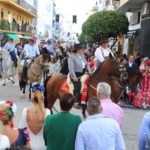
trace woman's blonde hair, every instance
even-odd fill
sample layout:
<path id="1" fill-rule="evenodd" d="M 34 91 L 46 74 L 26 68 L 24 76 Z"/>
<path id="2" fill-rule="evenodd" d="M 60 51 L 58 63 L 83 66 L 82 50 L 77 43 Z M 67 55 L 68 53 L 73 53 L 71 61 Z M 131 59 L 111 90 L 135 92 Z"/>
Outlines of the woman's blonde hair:
<path id="1" fill-rule="evenodd" d="M 14 115 L 11 107 L 7 104 L 1 104 L 0 107 L 0 120 L 3 124 L 4 126 L 9 124 L 11 120 Z"/>
<path id="2" fill-rule="evenodd" d="M 33 93 L 32 101 L 38 104 L 40 108 L 40 110 L 44 113 L 45 113 L 45 109 L 43 103 L 44 97 L 44 93 L 41 91 L 37 89 L 37 91 L 36 89 Z"/>

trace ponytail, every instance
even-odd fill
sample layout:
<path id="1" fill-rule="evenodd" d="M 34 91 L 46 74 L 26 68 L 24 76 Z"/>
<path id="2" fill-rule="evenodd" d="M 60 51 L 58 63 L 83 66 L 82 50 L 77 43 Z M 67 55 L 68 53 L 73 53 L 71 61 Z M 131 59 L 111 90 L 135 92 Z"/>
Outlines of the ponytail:
<path id="1" fill-rule="evenodd" d="M 42 92 L 39 90 L 35 90 L 34 94 L 33 101 L 39 105 L 40 110 L 44 113 L 45 113 L 45 109 L 43 103 L 43 101 L 44 97 L 43 92 Z"/>

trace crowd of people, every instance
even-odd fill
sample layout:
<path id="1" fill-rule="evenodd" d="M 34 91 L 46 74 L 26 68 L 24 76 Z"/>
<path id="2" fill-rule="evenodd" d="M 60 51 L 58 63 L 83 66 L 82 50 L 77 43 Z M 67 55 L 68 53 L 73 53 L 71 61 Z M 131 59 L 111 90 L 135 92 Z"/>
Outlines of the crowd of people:
<path id="1" fill-rule="evenodd" d="M 45 87 L 39 84 L 35 84 L 32 88 L 32 104 L 23 110 L 18 128 L 14 127 L 13 119 L 15 115 L 14 104 L 10 101 L 3 102 L 0 106 L 0 149 L 22 149 L 45 150 L 43 149 L 52 150 L 97 150 L 101 149 L 106 150 L 126 150 L 125 145 L 121 130 L 124 125 L 124 113 L 122 108 L 111 100 L 111 87 L 108 83 L 102 82 L 98 83 L 97 88 L 97 97 L 90 98 L 87 102 L 87 107 L 88 117 L 83 123 L 80 117 L 71 113 L 71 109 L 76 102 L 80 105 L 86 98 L 87 88 L 83 88 L 85 95 L 81 96 L 81 77 L 85 74 L 91 75 L 99 65 L 103 63 L 110 54 L 114 57 L 114 55 L 108 47 L 108 39 L 104 39 L 100 41 L 100 46 L 93 45 L 86 47 L 82 44 L 77 44 L 70 47 L 70 49 L 66 49 L 58 43 L 53 42 L 50 40 L 46 41 L 41 41 L 38 47 L 34 39 L 29 39 L 28 43 L 23 46 L 19 45 L 16 53 L 12 38 L 6 43 L 4 47 L 8 52 L 9 50 L 12 60 L 16 63 L 15 53 L 25 59 L 23 73 L 24 71 L 24 79 L 26 80 L 28 60 L 38 56 L 46 50 L 50 57 L 50 62 L 49 75 L 53 75 L 55 73 L 62 73 L 66 75 L 69 74 L 74 87 L 73 95 L 69 93 L 65 93 L 60 99 L 60 104 L 61 112 L 57 114 L 51 115 L 49 110 L 44 107 L 44 95 Z M 150 107 L 150 59 L 146 57 L 138 55 L 136 58 L 130 54 L 129 58 L 125 55 L 120 56 L 116 56 L 120 62 L 125 68 L 129 68 L 138 71 L 142 72 L 142 78 L 137 91 L 133 91 L 126 85 L 126 91 L 129 102 L 137 107 Z M 139 132 L 139 150 L 146 150 L 150 147 L 149 112 L 144 117 Z"/>
<path id="2" fill-rule="evenodd" d="M 20 119 L 20 123 L 18 123 L 18 128 L 14 127 L 14 122 L 13 120 L 16 114 L 16 108 L 14 108 L 14 104 L 11 100 L 7 101 L 1 102 L 0 107 L 0 149 L 14 150 L 17 149 L 21 150 L 25 149 L 42 150 L 46 149 L 49 150 L 97 150 L 101 149 L 106 150 L 124 150 L 126 149 L 124 141 L 122 134 L 122 129 L 124 125 L 124 113 L 122 108 L 116 104 L 112 102 L 110 97 L 111 93 L 111 89 L 110 85 L 104 82 L 100 82 L 97 86 L 97 97 L 93 97 L 88 100 L 87 104 L 87 108 L 88 116 L 86 120 L 82 121 L 80 116 L 72 114 L 71 110 L 75 102 L 75 98 L 71 93 L 66 93 L 61 97 L 60 102 L 60 106 L 61 110 L 59 113 L 51 115 L 49 110 L 44 107 L 43 103 L 44 97 L 43 93 L 45 89 L 43 85 L 38 84 L 32 85 L 32 104 L 28 107 L 23 109 L 22 114 Z M 150 113 L 148 112 L 144 117 L 139 130 L 139 150 L 147 150 L 150 146 L 150 140 L 149 127 L 150 123 L 149 118 Z"/>

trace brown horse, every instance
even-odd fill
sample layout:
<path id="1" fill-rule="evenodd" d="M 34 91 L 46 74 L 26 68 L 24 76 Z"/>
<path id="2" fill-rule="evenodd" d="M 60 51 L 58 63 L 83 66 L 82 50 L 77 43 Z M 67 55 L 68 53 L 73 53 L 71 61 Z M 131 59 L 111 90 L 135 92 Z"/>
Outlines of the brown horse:
<path id="1" fill-rule="evenodd" d="M 27 80 L 26 82 L 23 78 L 23 65 L 22 60 L 19 60 L 18 67 L 18 73 L 19 81 L 20 91 L 23 92 L 22 95 L 25 95 L 25 90 L 27 82 L 28 80 L 30 83 L 30 89 L 31 87 L 33 82 L 36 82 L 41 83 L 43 70 L 46 66 L 47 68 L 47 66 L 49 59 L 49 55 L 45 54 L 43 54 L 37 57 L 32 59 L 28 67 L 27 72 Z M 31 98 L 31 93 L 29 88 L 29 98 Z"/>
<path id="2" fill-rule="evenodd" d="M 106 82 L 110 84 L 112 89 L 112 93 L 111 97 L 113 100 L 113 101 L 117 103 L 118 101 L 118 100 L 124 92 L 124 89 L 122 84 L 120 80 L 119 81 L 121 73 L 120 70 L 120 65 L 119 61 L 116 61 L 118 60 L 111 57 L 110 57 L 106 59 L 93 74 L 90 78 L 89 82 L 88 83 L 88 94 L 87 99 L 88 99 L 93 96 L 96 96 L 96 88 L 98 83 L 101 82 Z M 45 102 L 45 106 L 52 110 L 52 108 L 57 98 L 59 98 L 59 100 L 64 93 L 64 92 L 60 90 L 61 87 L 63 83 L 67 78 L 67 76 L 61 74 L 57 74 L 50 77 L 45 85 L 46 87 L 47 93 Z M 85 106 L 84 108 L 83 107 L 82 112 L 85 117 Z"/>

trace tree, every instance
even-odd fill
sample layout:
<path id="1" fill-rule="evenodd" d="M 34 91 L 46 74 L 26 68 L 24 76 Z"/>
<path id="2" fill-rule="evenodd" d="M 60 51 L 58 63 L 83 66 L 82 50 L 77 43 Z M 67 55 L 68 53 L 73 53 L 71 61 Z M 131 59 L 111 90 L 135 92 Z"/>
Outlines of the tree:
<path id="1" fill-rule="evenodd" d="M 78 38 L 78 39 L 81 43 L 88 42 L 94 42 L 93 38 L 90 36 L 83 33 L 81 33 Z"/>
<path id="2" fill-rule="evenodd" d="M 117 37 L 123 34 L 128 32 L 128 29 L 129 23 L 127 18 L 126 15 L 121 12 L 117 11 L 101 11 L 96 13 L 95 13 L 89 17 L 86 21 L 82 26 L 82 34 L 83 34 L 89 37 L 89 39 L 93 39 L 94 42 L 99 42 L 101 38 L 108 38 L 112 37 L 117 40 Z"/>

